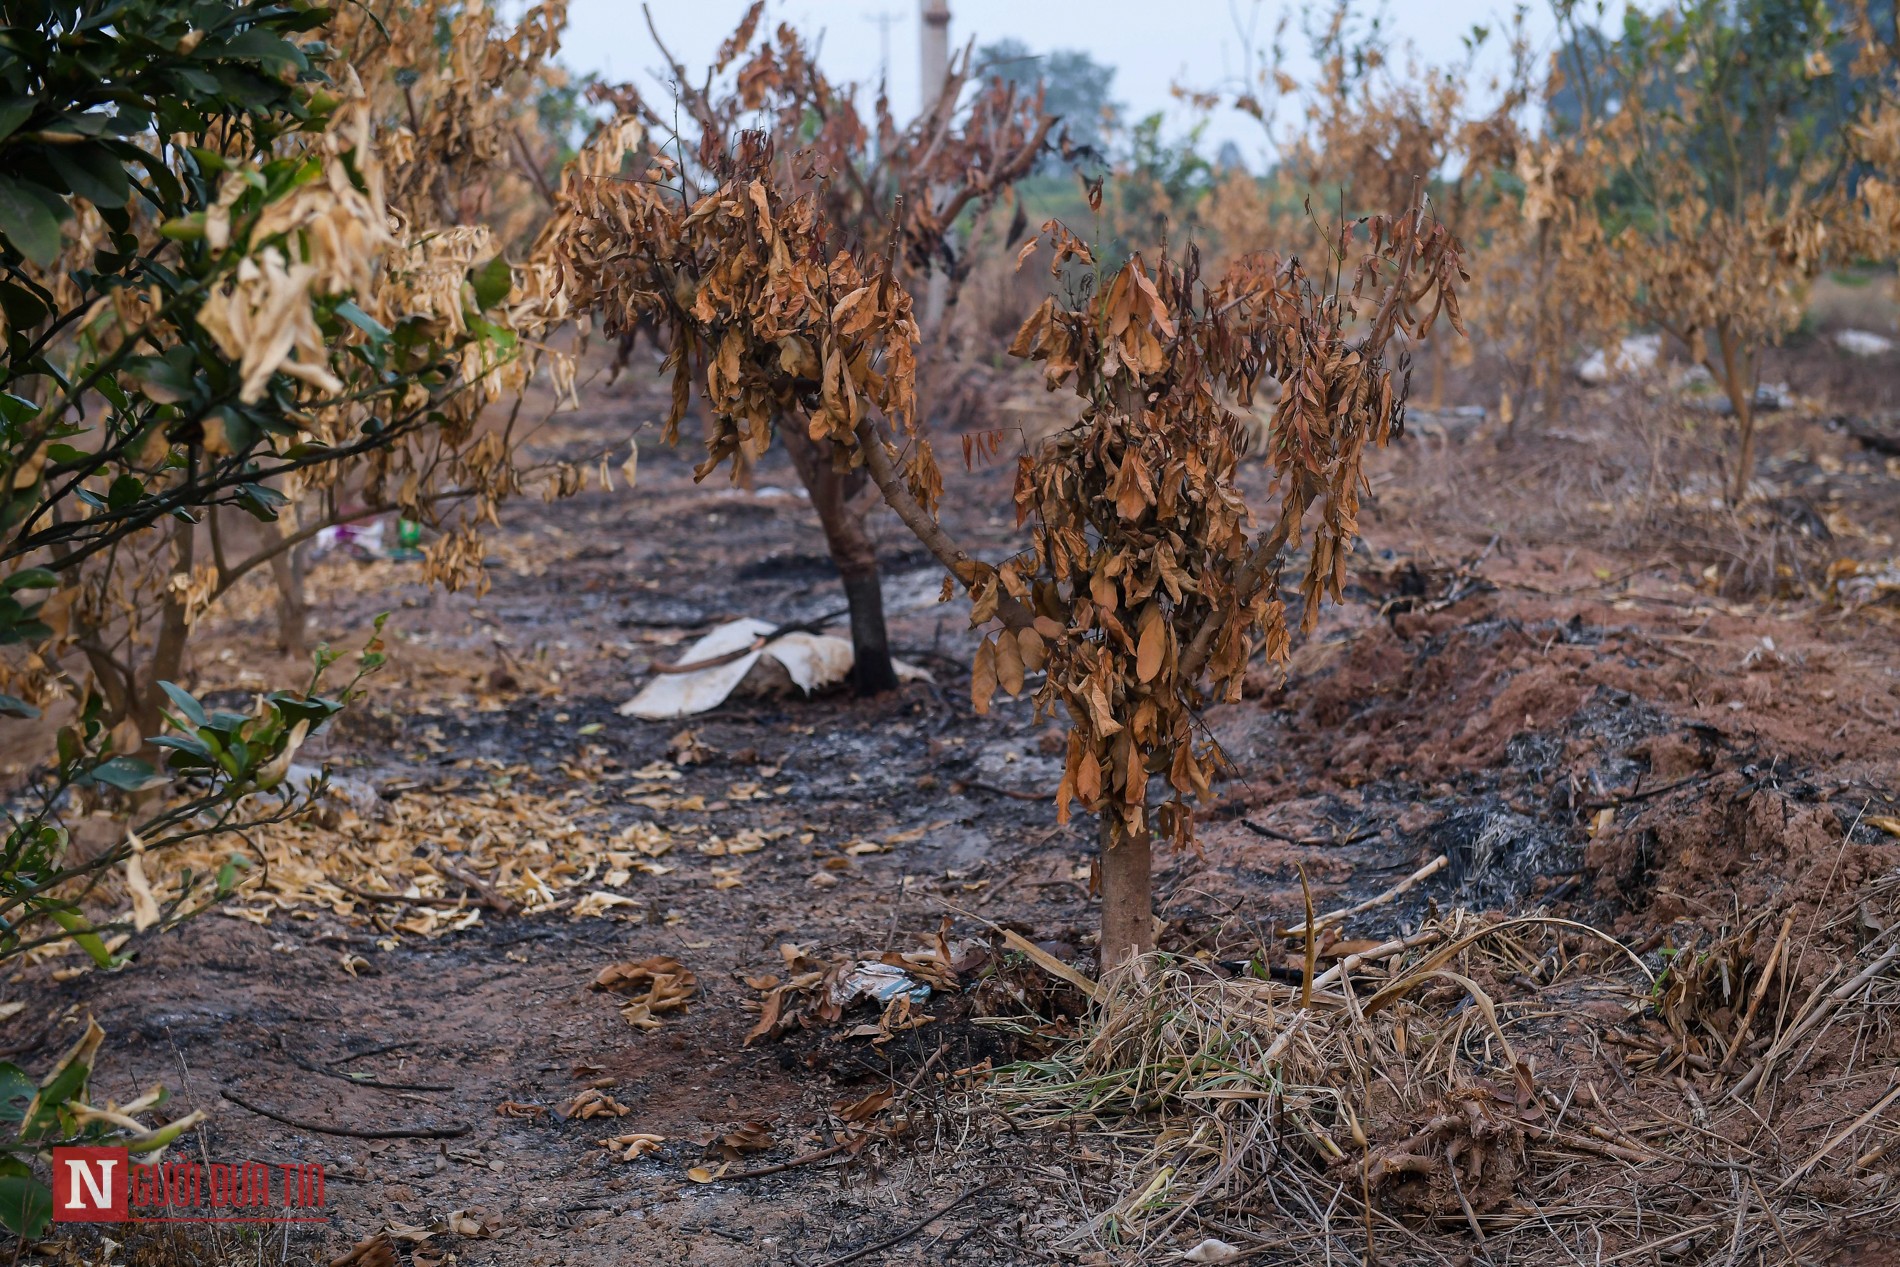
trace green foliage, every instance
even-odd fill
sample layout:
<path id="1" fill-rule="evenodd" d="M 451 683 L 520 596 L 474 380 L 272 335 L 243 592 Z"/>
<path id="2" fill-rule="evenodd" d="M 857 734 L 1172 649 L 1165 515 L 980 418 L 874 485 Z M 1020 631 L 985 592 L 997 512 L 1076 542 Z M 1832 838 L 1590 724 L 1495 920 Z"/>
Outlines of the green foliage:
<path id="1" fill-rule="evenodd" d="M 1158 112 L 1140 119 L 1129 132 L 1127 152 L 1108 188 L 1112 234 L 1103 262 L 1117 265 L 1128 253 L 1153 248 L 1169 238 L 1190 236 L 1201 226 L 1201 208 L 1214 183 L 1214 169 L 1200 148 L 1206 124 L 1202 121 L 1177 138 L 1164 134 L 1164 116 Z"/>
<path id="2" fill-rule="evenodd" d="M 1751 198 L 1766 195 L 1778 201 L 1813 197 L 1850 172 L 1847 124 L 1878 86 L 1873 76 L 1854 72 L 1857 50 L 1839 11 L 1826 0 L 1690 0 L 1649 13 L 1630 5 L 1618 26 L 1609 28 L 1600 2 L 1593 23 L 1579 20 L 1585 6 L 1574 0 L 1559 0 L 1557 15 L 1568 38 L 1558 60 L 1562 79 L 1551 103 L 1553 132 L 1562 135 L 1632 108 L 1655 117 L 1637 161 L 1617 171 L 1599 194 L 1604 214 L 1618 227 L 1632 223 L 1647 233 L 1659 229 L 1675 197 L 1656 187 L 1655 159 L 1681 164 L 1701 175 L 1702 195 L 1711 207 L 1738 212 Z"/>
<path id="3" fill-rule="evenodd" d="M 257 142 L 266 145 L 276 128 L 301 126 L 312 118 L 311 103 L 294 92 L 295 76 L 310 71 L 307 54 L 286 36 L 310 29 L 328 16 L 323 9 L 298 5 L 175 4 L 155 0 L 54 4 L 42 2 L 6 6 L 6 40 L 0 48 L 0 157 L 0 229 L 12 247 L 42 266 L 50 265 L 61 246 L 60 224 L 71 216 L 70 196 L 83 197 L 111 222 L 128 227 L 131 197 L 178 203 L 185 192 L 135 139 L 149 132 L 203 134 L 216 119 L 250 119 L 262 125 Z M 10 292 L 8 314 L 39 297 Z M 127 169 L 139 168 L 145 179 L 135 180 Z"/>
<path id="4" fill-rule="evenodd" d="M 394 249 L 364 106 L 317 32 L 333 11 L 298 0 L 77 0 L 67 3 L 0 4 L 0 652 L 0 716 L 28 721 L 61 696 L 74 707 L 45 762 L 5 808 L 8 834 L 0 848 L 0 963 L 43 941 L 71 937 L 103 966 L 115 927 L 95 926 L 81 908 L 98 881 L 134 855 L 294 813 L 298 799 L 280 785 L 296 747 L 340 708 L 356 685 L 319 695 L 328 652 L 305 690 L 269 693 L 250 714 L 207 710 L 176 684 L 193 607 L 169 578 L 193 578 L 191 529 L 227 506 L 264 522 L 279 517 L 286 477 L 317 479 L 343 462 L 396 451 L 428 430 L 461 435 L 472 417 L 470 378 L 516 352 L 497 310 L 514 288 L 507 263 L 497 257 L 469 271 L 460 322 L 398 298 L 384 307 Z M 143 813 L 120 846 L 85 861 L 74 858 L 62 822 L 76 796 Z M 239 877 L 229 868 L 185 885 L 137 928 L 163 927 L 227 893 Z M 67 666 L 81 654 L 92 675 L 77 680 Z M 373 646 L 357 676 L 382 660 Z"/>
<path id="5" fill-rule="evenodd" d="M 341 657 L 327 648 L 318 649 L 306 689 L 268 693 L 246 714 L 210 708 L 175 683 L 161 683 L 171 705 L 165 716 L 170 730 L 150 744 L 168 755 L 162 765 L 135 754 L 117 753 L 96 696 L 89 699 L 79 718 L 58 733 L 56 760 L 46 775 L 17 802 L 3 807 L 8 834 L 0 845 L 0 966 L 40 944 L 71 938 L 103 969 L 125 963 L 112 940 L 170 926 L 229 896 L 250 864 L 240 854 L 209 877 L 184 873 L 170 895 L 146 893 L 153 904 L 141 915 L 137 884 L 130 918 L 97 924 L 84 913 L 84 900 L 103 879 L 129 862 L 190 841 L 232 833 L 293 817 L 323 790 L 322 779 L 300 788 L 287 783 L 291 762 L 301 745 L 356 697 L 363 679 L 384 664 L 378 617 L 377 632 L 356 658 L 354 675 L 341 687 L 325 693 L 322 682 Z M 76 857 L 61 817 L 74 789 L 103 787 L 129 793 L 164 792 L 157 808 L 129 827 L 123 841 L 90 857 Z"/>
<path id="6" fill-rule="evenodd" d="M 26 1241 L 43 1235 L 52 1218 L 52 1193 L 33 1171 L 32 1160 L 47 1157 L 52 1147 L 117 1145 L 142 1158 L 160 1153 L 205 1117 L 201 1111 L 185 1115 L 157 1129 L 146 1130 L 133 1115 L 162 1105 L 168 1097 L 163 1087 L 155 1087 L 131 1103 L 114 1110 L 98 1110 L 88 1103 L 90 1082 L 106 1034 L 90 1019 L 84 1033 L 47 1075 L 36 1083 L 25 1071 L 10 1063 L 0 1061 L 0 1126 L 11 1138 L 0 1138 L 0 1225 Z"/>
<path id="7" fill-rule="evenodd" d="M 1020 40 L 1008 38 L 979 47 L 976 59 L 978 77 L 1000 79 L 1033 91 L 1039 85 L 1044 92 L 1044 109 L 1056 117 L 1071 143 L 1105 153 L 1123 107 L 1113 96 L 1114 67 L 1102 65 L 1084 51 L 1060 48 L 1039 56 Z M 1053 156 L 1045 166 L 1054 166 Z"/>
<path id="8" fill-rule="evenodd" d="M 491 341 L 505 356 L 513 340 L 483 321 L 454 336 L 431 317 L 379 323 L 340 285 L 305 284 L 315 335 L 262 371 L 207 319 L 207 302 L 243 290 L 272 251 L 291 269 L 308 262 L 332 273 L 366 275 L 381 215 L 356 149 L 338 160 L 367 212 L 338 239 L 297 203 L 336 179 L 320 144 L 346 104 L 330 90 L 322 42 L 296 40 L 330 15 L 307 4 L 95 0 L 80 5 L 9 4 L 0 33 L 0 137 L 0 307 L 6 315 L 0 370 L 0 563 L 67 576 L 129 538 L 171 520 L 195 521 L 220 504 L 273 520 L 281 500 L 272 480 L 400 444 L 405 434 L 453 420 L 446 403 L 463 389 L 455 354 L 469 340 Z M 47 637 L 34 596 L 15 584 L 0 599 L 0 644 Z M 485 310 L 509 294 L 508 265 L 496 258 L 473 280 L 477 304 Z M 343 412 L 346 425 L 312 429 L 323 409 Z M 284 324 L 257 334 L 264 343 L 286 337 Z M 327 364 L 310 359 L 316 339 L 330 355 Z M 98 217 L 80 230 L 81 201 Z"/>

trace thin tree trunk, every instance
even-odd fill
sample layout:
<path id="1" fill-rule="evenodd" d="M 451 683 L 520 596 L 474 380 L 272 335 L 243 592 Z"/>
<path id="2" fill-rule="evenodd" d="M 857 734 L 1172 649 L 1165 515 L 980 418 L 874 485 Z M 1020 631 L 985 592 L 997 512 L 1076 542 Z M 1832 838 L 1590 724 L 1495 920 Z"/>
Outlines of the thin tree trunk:
<path id="1" fill-rule="evenodd" d="M 1151 829 L 1145 815 L 1142 830 L 1133 833 L 1117 830 L 1118 819 L 1111 807 L 1102 812 L 1100 834 L 1102 911 L 1098 950 L 1100 969 L 1104 974 L 1132 957 L 1154 950 L 1154 933 Z"/>
<path id="2" fill-rule="evenodd" d="M 895 689 L 898 683 L 891 658 L 875 550 L 866 522 L 868 504 L 856 495 L 867 481 L 862 469 L 842 473 L 835 468 L 830 443 L 816 444 L 791 425 L 780 430 L 786 449 L 807 490 L 826 537 L 829 553 L 838 569 L 849 608 L 854 659 L 852 681 L 856 694 L 869 696 Z"/>
<path id="3" fill-rule="evenodd" d="M 1740 440 L 1734 486 L 1731 495 L 1731 500 L 1738 504 L 1746 500 L 1752 477 L 1754 462 L 1755 434 L 1752 390 L 1748 399 L 1737 403 L 1736 407 L 1740 428 Z"/>
<path id="4" fill-rule="evenodd" d="M 278 592 L 279 648 L 290 656 L 301 659 L 308 653 L 307 634 L 308 608 L 305 590 L 303 547 L 297 546 L 274 555 L 270 561 L 273 579 Z"/>
<path id="5" fill-rule="evenodd" d="M 148 740 L 162 731 L 162 714 L 170 700 L 159 684 L 165 681 L 175 681 L 181 675 L 189 630 L 184 596 L 168 588 L 161 606 L 154 650 L 142 688 L 136 719 L 140 732 Z M 181 520 L 172 526 L 172 574 L 190 576 L 193 567 L 195 552 L 195 524 Z"/>
<path id="6" fill-rule="evenodd" d="M 1721 361 L 1720 367 L 1710 366 L 1719 374 L 1734 411 L 1740 431 L 1734 476 L 1730 494 L 1731 503 L 1739 504 L 1746 499 L 1753 474 L 1755 443 L 1754 413 L 1755 377 L 1753 356 L 1741 346 L 1725 323 L 1717 327 Z"/>

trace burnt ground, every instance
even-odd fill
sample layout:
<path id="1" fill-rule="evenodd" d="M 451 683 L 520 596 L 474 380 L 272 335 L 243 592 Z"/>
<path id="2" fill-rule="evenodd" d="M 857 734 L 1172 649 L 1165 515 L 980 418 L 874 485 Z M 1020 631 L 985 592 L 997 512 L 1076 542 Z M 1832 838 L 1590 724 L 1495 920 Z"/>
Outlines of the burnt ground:
<path id="1" fill-rule="evenodd" d="M 961 1091 L 977 1068 L 1033 1052 L 1073 1002 L 1015 959 L 992 956 L 988 986 L 924 1004 L 932 1023 L 853 1038 L 875 1010 L 749 1045 L 763 975 L 788 973 L 788 944 L 818 963 L 917 948 L 948 917 L 953 940 L 1003 925 L 1088 968 L 1090 819 L 1059 826 L 1046 796 L 1060 771 L 1054 730 L 1018 701 L 973 717 L 964 680 L 970 643 L 959 604 L 937 604 L 938 574 L 889 521 L 884 527 L 886 590 L 897 652 L 935 677 L 879 699 L 738 697 L 690 723 L 642 723 L 616 714 L 654 662 L 725 617 L 807 621 L 844 606 L 817 529 L 783 464 L 768 460 L 750 492 L 691 483 L 692 454 L 656 447 L 646 426 L 638 488 L 514 506 L 491 548 L 490 590 L 480 596 L 427 590 L 408 566 L 330 556 L 312 578 L 321 632 L 342 647 L 390 609 L 394 666 L 315 754 L 368 792 L 362 823 L 427 800 L 454 831 L 457 804 L 480 802 L 484 821 L 556 810 L 603 840 L 650 822 L 678 843 L 598 915 L 483 913 L 471 928 L 419 937 L 368 904 L 297 904 L 251 920 L 218 913 L 146 942 L 124 972 L 61 974 L 57 1016 L 12 1021 L 35 1069 L 91 1014 L 111 1035 L 96 1087 L 123 1100 L 154 1080 L 174 1088 L 173 1109 L 206 1108 L 205 1155 L 326 1163 L 328 1226 L 275 1239 L 229 1230 L 134 1234 L 132 1260 L 325 1261 L 383 1229 L 415 1263 L 832 1263 L 951 1209 L 869 1262 L 1038 1262 L 1083 1212 L 1064 1200 L 1074 1141 L 1028 1133 Z M 1616 506 L 1630 474 L 1568 435 L 1495 443 L 1426 433 L 1379 461 L 1351 600 L 1302 642 L 1287 675 L 1264 671 L 1210 721 L 1238 768 L 1204 818 L 1200 852 L 1168 859 L 1159 877 L 1168 948 L 1245 959 L 1300 915 L 1302 872 L 1322 908 L 1375 895 L 1442 852 L 1451 864 L 1404 898 L 1353 920 L 1352 935 L 1377 938 L 1436 908 L 1549 909 L 1606 927 L 1644 955 L 1790 894 L 1815 907 L 1900 863 L 1900 843 L 1865 820 L 1894 813 L 1900 778 L 1900 681 L 1890 612 L 1714 594 L 1695 540 L 1663 541 Z M 1769 474 L 1860 527 L 1859 552 L 1893 551 L 1895 471 L 1821 423 L 1785 423 L 1771 436 Z M 697 997 L 643 1032 L 589 984 L 608 963 L 671 955 L 697 974 Z M 255 653 L 271 631 L 261 599 L 226 613 L 199 650 L 201 689 L 245 690 L 280 669 Z M 544 452 L 590 453 L 660 408 L 655 386 L 635 374 L 548 429 Z M 1006 469 L 952 472 L 946 501 L 958 533 L 994 557 L 1013 544 Z M 881 1089 L 902 1092 L 871 1146 L 743 1180 L 729 1174 L 809 1157 L 850 1136 L 846 1107 Z M 296 1121 L 358 1131 L 468 1126 L 449 1139 L 361 1139 L 286 1126 L 220 1097 L 221 1090 Z M 1563 497 L 1603 508 L 1596 520 L 1551 518 L 1548 470 L 1595 464 Z M 589 1088 L 606 1091 L 626 1115 L 565 1121 L 552 1112 Z M 631 1131 L 666 1137 L 657 1152 L 623 1162 L 596 1143 Z M 725 1178 L 695 1183 L 688 1169 L 721 1164 L 719 1136 L 745 1136 Z M 1891 1074 L 1876 1062 L 1835 1090 L 1843 1106 Z M 740 856 L 697 847 L 749 829 L 766 843 Z M 393 1089 L 350 1085 L 348 1072 L 418 1089 Z"/>

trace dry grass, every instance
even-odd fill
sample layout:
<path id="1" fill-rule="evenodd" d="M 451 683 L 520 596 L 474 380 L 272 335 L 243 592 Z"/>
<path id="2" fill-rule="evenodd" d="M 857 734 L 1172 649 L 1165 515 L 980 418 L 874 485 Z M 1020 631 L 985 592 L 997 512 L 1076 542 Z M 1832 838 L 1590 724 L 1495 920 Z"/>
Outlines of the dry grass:
<path id="1" fill-rule="evenodd" d="M 1305 988 L 1163 956 L 1107 985 L 1083 1035 L 1046 1060 L 1011 1067 L 993 1090 L 1000 1106 L 1018 1122 L 1071 1133 L 1072 1198 L 1087 1214 L 1064 1230 L 1065 1249 L 1097 1263 L 1179 1261 L 1181 1251 L 1213 1236 L 1257 1261 L 1305 1263 L 1554 1263 L 1791 1261 L 1817 1244 L 1837 1245 L 1900 1217 L 1900 1176 L 1887 1148 L 1899 1135 L 1891 1009 L 1900 998 L 1900 874 L 1845 901 L 1839 922 L 1776 939 L 1766 914 L 1705 949 L 1685 948 L 1656 977 L 1617 942 L 1575 923 L 1540 916 L 1490 921 L 1460 912 L 1334 965 Z M 1848 947 L 1813 987 L 1792 963 L 1797 948 Z"/>
<path id="2" fill-rule="evenodd" d="M 1493 419 L 1476 428 L 1410 426 L 1407 440 L 1377 461 L 1373 473 L 1375 537 L 1443 544 L 1449 553 L 1500 533 L 1513 547 L 1572 546 L 1646 557 L 1698 576 L 1711 592 L 1730 599 L 1821 599 L 1827 597 L 1829 567 L 1840 559 L 1884 559 L 1892 556 L 1891 475 L 1818 417 L 1793 411 L 1763 419 L 1764 458 L 1750 499 L 1737 506 L 1724 496 L 1733 428 L 1728 420 L 1687 409 L 1667 394 L 1621 387 L 1583 393 L 1564 407 L 1562 425 L 1525 420 L 1513 436 Z"/>

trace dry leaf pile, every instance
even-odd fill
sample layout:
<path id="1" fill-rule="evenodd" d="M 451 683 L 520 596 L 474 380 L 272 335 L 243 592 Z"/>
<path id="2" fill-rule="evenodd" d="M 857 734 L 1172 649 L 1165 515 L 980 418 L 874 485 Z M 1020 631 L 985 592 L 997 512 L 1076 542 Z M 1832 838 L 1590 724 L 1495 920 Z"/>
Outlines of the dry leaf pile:
<path id="1" fill-rule="evenodd" d="M 991 960 L 987 947 L 977 942 L 948 942 L 948 920 L 918 951 L 886 953 L 880 960 L 839 959 L 823 963 L 795 944 L 780 945 L 784 973 L 746 977 L 746 983 L 762 997 L 745 1005 L 760 1016 L 743 1045 L 779 1038 L 795 1030 L 836 1028 L 849 1013 L 867 1003 L 878 1009 L 876 1019 L 857 1023 L 839 1036 L 869 1039 L 875 1044 L 887 1042 L 900 1033 L 935 1021 L 921 1006 L 929 994 L 954 995 Z"/>
<path id="2" fill-rule="evenodd" d="M 618 1136 L 606 1138 L 597 1141 L 598 1146 L 605 1148 L 616 1160 L 631 1162 L 648 1155 L 658 1153 L 666 1141 L 667 1137 L 655 1134 L 629 1133 Z"/>
<path id="3" fill-rule="evenodd" d="M 553 796 L 524 787 L 533 776 L 527 766 L 504 771 L 509 785 L 412 791 L 359 808 L 333 791 L 325 818 L 282 823 L 252 834 L 255 869 L 225 912 L 263 924 L 279 911 L 306 918 L 321 910 L 349 918 L 376 918 L 395 931 L 429 938 L 477 924 L 486 910 L 505 913 L 565 910 L 576 916 L 605 915 L 636 900 L 618 891 L 641 874 L 665 874 L 673 866 L 655 861 L 675 849 L 675 832 L 696 832 L 696 824 L 670 828 L 644 821 L 613 829 L 587 802 L 584 788 Z M 216 871 L 232 851 L 208 846 L 167 856 L 168 873 Z M 667 797 L 664 808 L 689 811 L 706 808 L 700 798 Z"/>
<path id="4" fill-rule="evenodd" d="M 557 1111 L 559 1116 L 567 1120 L 588 1120 L 601 1117 L 617 1118 L 626 1116 L 631 1110 L 617 1101 L 601 1087 L 590 1087 L 580 1092 L 567 1104 Z"/>
<path id="5" fill-rule="evenodd" d="M 1900 607 L 1900 559 L 1862 562 L 1843 559 L 1830 566 L 1827 572 L 1827 592 L 1831 600 L 1847 611 L 1865 609 L 1879 610 Z"/>
<path id="6" fill-rule="evenodd" d="M 590 989 L 621 995 L 627 1000 L 620 1007 L 621 1016 L 638 1029 L 649 1031 L 660 1028 L 662 1015 L 684 1010 L 698 989 L 698 979 L 694 973 L 671 957 L 658 956 L 642 960 L 612 964 L 600 971 Z"/>

